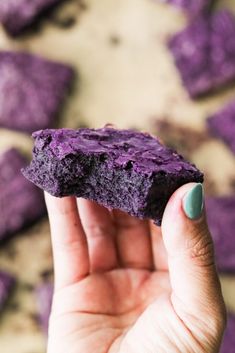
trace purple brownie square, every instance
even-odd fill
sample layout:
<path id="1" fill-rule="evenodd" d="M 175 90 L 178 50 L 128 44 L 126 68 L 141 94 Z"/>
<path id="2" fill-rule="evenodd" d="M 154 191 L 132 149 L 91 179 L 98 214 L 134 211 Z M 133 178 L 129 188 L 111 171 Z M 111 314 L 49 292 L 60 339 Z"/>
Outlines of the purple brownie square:
<path id="1" fill-rule="evenodd" d="M 38 305 L 39 318 L 40 324 L 44 332 L 47 333 L 48 331 L 49 317 L 50 317 L 52 302 L 53 295 L 53 291 L 54 289 L 52 284 L 50 283 L 43 283 L 43 284 L 39 286 L 36 290 L 37 301 Z"/>
<path id="2" fill-rule="evenodd" d="M 210 117 L 207 121 L 208 128 L 210 132 L 217 137 L 221 138 L 231 149 L 235 154 L 235 101 L 233 101 L 226 106 L 221 110 Z"/>
<path id="3" fill-rule="evenodd" d="M 215 245 L 216 261 L 218 268 L 221 272 L 235 272 L 235 206 L 235 194 L 234 196 L 218 197 L 213 197 L 207 198 L 206 203 L 207 215 L 208 223 Z"/>
<path id="4" fill-rule="evenodd" d="M 0 272 L 0 311 L 1 311 L 5 303 L 8 298 L 11 291 L 15 283 L 15 279 L 9 274 L 5 272 L 1 271 Z"/>
<path id="5" fill-rule="evenodd" d="M 23 172 L 28 179 L 55 196 L 60 197 L 72 195 L 93 200 L 111 209 L 119 209 L 139 218 L 151 218 L 159 225 L 167 202 L 172 193 L 180 186 L 190 181 L 203 182 L 203 175 L 196 167 L 185 160 L 174 151 L 164 146 L 156 139 L 148 134 L 130 130 L 118 130 L 106 127 L 101 129 L 81 129 L 77 130 L 65 129 L 39 131 L 33 134 L 35 144 L 32 163 Z"/>
<path id="6" fill-rule="evenodd" d="M 62 1 L 63 0 L 0 0 L 0 21 L 9 33 L 13 35 L 17 35 L 24 29 L 33 23 L 36 18 L 43 12 L 48 9 Z"/>
<path id="7" fill-rule="evenodd" d="M 181 75 L 183 83 L 188 91 L 191 97 L 195 98 L 211 92 L 235 80 L 235 18 L 229 11 L 223 10 L 215 13 L 210 16 L 203 16 L 199 18 L 178 34 L 174 35 L 169 42 L 169 47 L 173 55 L 177 67 Z"/>
<path id="8" fill-rule="evenodd" d="M 223 339 L 222 345 L 220 351 L 220 353 L 234 353 L 235 351 L 235 315 L 230 313 L 228 316 L 227 326 Z"/>
<path id="9" fill-rule="evenodd" d="M 45 213 L 45 206 L 42 192 L 26 180 L 21 174 L 20 170 L 27 165 L 27 162 L 21 154 L 16 149 L 11 149 L 0 155 L 0 212 L 1 216 L 0 219 L 0 240 L 3 240 L 21 229 L 25 226 L 35 221 Z"/>
<path id="10" fill-rule="evenodd" d="M 68 92 L 73 76 L 73 70 L 68 66 L 63 64 L 50 61 L 44 59 L 27 53 L 19 52 L 14 52 L 0 51 L 0 126 L 12 129 L 31 133 L 35 130 L 49 127 L 53 127 L 56 118 L 60 110 L 62 102 Z"/>
<path id="11" fill-rule="evenodd" d="M 213 0 L 160 0 L 160 1 L 169 3 L 173 5 L 183 9 L 184 10 L 188 13 L 190 17 L 193 16 L 193 17 L 208 10 Z"/>

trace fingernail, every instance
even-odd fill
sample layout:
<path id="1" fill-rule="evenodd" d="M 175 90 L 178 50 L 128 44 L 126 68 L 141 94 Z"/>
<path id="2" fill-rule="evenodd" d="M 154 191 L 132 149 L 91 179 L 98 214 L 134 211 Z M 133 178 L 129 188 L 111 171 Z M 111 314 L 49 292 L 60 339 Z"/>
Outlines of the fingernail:
<path id="1" fill-rule="evenodd" d="M 203 187 L 201 183 L 199 183 L 193 187 L 186 195 L 183 200 L 183 208 L 186 215 L 189 219 L 194 220 L 198 219 L 202 215 L 204 200 L 204 196 Z"/>

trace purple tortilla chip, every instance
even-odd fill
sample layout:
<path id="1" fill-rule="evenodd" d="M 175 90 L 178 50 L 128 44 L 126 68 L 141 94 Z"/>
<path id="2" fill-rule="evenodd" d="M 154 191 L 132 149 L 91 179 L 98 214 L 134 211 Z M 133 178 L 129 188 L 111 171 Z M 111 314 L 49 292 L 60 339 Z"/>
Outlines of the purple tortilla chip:
<path id="1" fill-rule="evenodd" d="M 48 331 L 49 317 L 50 317 L 52 302 L 53 295 L 53 291 L 54 289 L 52 284 L 50 283 L 45 283 L 41 285 L 36 289 L 36 292 L 37 300 L 38 304 L 39 316 L 40 324 L 44 332 L 47 333 Z"/>
<path id="2" fill-rule="evenodd" d="M 235 194 L 234 196 L 220 197 L 215 197 L 207 198 L 206 203 L 207 215 L 208 223 L 215 245 L 216 261 L 218 268 L 221 272 L 235 272 L 235 206 Z"/>
<path id="3" fill-rule="evenodd" d="M 22 175 L 20 169 L 26 166 L 27 162 L 21 154 L 16 149 L 10 149 L 0 156 L 0 215 L 1 213 L 0 222 L 0 240 L 4 239 L 16 232 L 20 230 L 25 226 L 35 221 L 45 213 L 45 206 L 42 192 L 26 180 Z"/>
<path id="4" fill-rule="evenodd" d="M 1 311 L 5 303 L 8 298 L 11 291 L 15 283 L 15 279 L 9 274 L 5 272 L 1 271 L 0 272 L 0 311 Z"/>
<path id="5" fill-rule="evenodd" d="M 220 353 L 234 353 L 235 351 L 235 315 L 233 314 L 229 314 L 228 316 L 227 327 L 225 331 L 225 332 L 221 348 Z"/>
<path id="6" fill-rule="evenodd" d="M 63 100 L 68 92 L 73 76 L 73 71 L 69 66 L 49 61 L 33 55 L 25 53 L 0 51 L 0 126 L 16 130 L 32 133 L 32 131 L 53 126 L 60 109 Z"/>
<path id="7" fill-rule="evenodd" d="M 190 16 L 194 16 L 204 12 L 208 10 L 213 0 L 161 0 L 159 1 L 166 2 L 167 2 L 185 10 Z"/>
<path id="8" fill-rule="evenodd" d="M 216 113 L 207 120 L 207 124 L 209 129 L 212 133 L 214 135 L 222 139 L 231 149 L 235 154 L 235 101 L 233 101 L 223 108 L 223 109 Z"/>
<path id="9" fill-rule="evenodd" d="M 43 12 L 46 10 L 62 1 L 63 0 L 0 0 L 0 21 L 4 26 L 9 33 L 13 35 L 17 35 L 24 29 L 33 23 L 36 18 Z"/>
<path id="10" fill-rule="evenodd" d="M 235 80 L 235 18 L 229 11 L 223 10 L 215 13 L 210 16 L 204 16 L 199 18 L 181 32 L 173 36 L 169 43 L 169 47 L 173 55 L 177 67 L 181 75 L 183 82 L 191 97 L 195 98 L 211 92 Z"/>
<path id="11" fill-rule="evenodd" d="M 23 172 L 28 179 L 55 196 L 60 197 L 72 195 L 93 200 L 109 208 L 119 209 L 139 218 L 151 218 L 159 225 L 164 209 L 169 198 L 178 187 L 190 181 L 203 182 L 203 175 L 196 167 L 185 160 L 174 151 L 162 145 L 158 140 L 147 134 L 129 130 L 117 130 L 110 128 L 100 129 L 81 129 L 77 130 L 65 129 L 39 131 L 33 134 L 35 141 L 34 158 L 30 165 Z"/>

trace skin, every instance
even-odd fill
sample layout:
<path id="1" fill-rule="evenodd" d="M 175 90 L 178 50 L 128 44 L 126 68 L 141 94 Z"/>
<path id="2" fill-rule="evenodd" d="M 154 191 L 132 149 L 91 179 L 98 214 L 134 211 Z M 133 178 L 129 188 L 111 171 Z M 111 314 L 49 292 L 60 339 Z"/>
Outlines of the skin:
<path id="1" fill-rule="evenodd" d="M 215 269 L 212 239 L 208 230 L 204 214 L 196 221 L 189 220 L 183 210 L 182 204 L 184 196 L 195 185 L 191 183 L 183 186 L 175 192 L 169 201 L 164 214 L 161 229 L 150 222 L 139 220 L 119 211 L 110 211 L 91 201 L 69 197 L 57 199 L 47 194 L 46 199 L 50 221 L 55 273 L 55 290 L 49 332 L 47 353 L 163 353 L 215 353 L 219 351 L 226 320 L 225 307 L 217 274 Z"/>

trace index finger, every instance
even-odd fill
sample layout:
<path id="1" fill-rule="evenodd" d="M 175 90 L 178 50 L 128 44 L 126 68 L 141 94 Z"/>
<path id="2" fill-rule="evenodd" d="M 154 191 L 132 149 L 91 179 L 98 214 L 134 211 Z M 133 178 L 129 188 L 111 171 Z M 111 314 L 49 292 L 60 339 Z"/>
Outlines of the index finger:
<path id="1" fill-rule="evenodd" d="M 78 211 L 75 197 L 71 197 L 57 198 L 45 193 L 45 197 L 49 218 L 51 233 L 52 245 L 54 262 L 55 280 L 55 288 L 58 289 L 75 283 L 85 277 L 89 272 L 89 260 L 86 236 L 82 227 Z"/>

